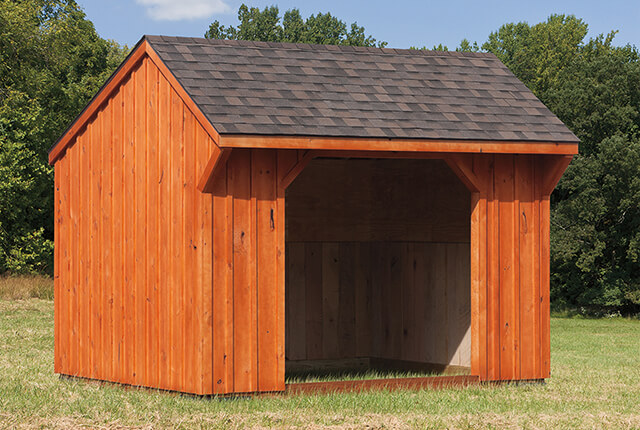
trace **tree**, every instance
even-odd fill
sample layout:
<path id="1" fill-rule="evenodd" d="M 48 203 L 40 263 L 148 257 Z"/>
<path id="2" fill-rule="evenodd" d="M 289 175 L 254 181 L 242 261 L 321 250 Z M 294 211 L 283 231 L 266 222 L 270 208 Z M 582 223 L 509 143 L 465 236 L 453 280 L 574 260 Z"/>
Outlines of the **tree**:
<path id="1" fill-rule="evenodd" d="M 612 43 L 615 32 L 593 38 L 585 42 L 588 25 L 574 16 L 552 15 L 547 21 L 531 26 L 525 23 L 511 23 L 490 34 L 489 39 L 482 47 L 498 56 L 580 139 L 580 153 L 569 167 L 552 196 L 552 302 L 557 305 L 637 311 L 640 307 L 640 174 L 640 63 L 637 49 L 631 46 L 615 47 Z"/>
<path id="2" fill-rule="evenodd" d="M 612 32 L 605 37 L 601 35 L 591 40 L 579 48 L 578 53 L 573 59 L 558 75 L 558 81 L 547 91 L 545 103 L 568 125 L 581 140 L 580 152 L 584 155 L 597 154 L 600 150 L 600 142 L 609 137 L 616 135 L 636 136 L 640 125 L 640 63 L 637 49 L 631 46 L 615 47 L 611 44 L 616 32 Z"/>
<path id="3" fill-rule="evenodd" d="M 0 273 L 42 271 L 51 272 L 53 243 L 53 171 L 47 161 L 48 149 L 86 104 L 125 56 L 126 50 L 112 42 L 101 39 L 74 0 L 0 0 L 0 209 Z"/>
<path id="4" fill-rule="evenodd" d="M 555 304 L 596 308 L 606 308 L 637 312 L 640 306 L 640 140 L 618 135 L 605 139 L 599 143 L 596 153 L 590 156 L 577 156 L 564 175 L 561 191 L 566 194 L 566 198 L 557 202 L 552 213 L 552 277 L 552 298 Z"/>
<path id="5" fill-rule="evenodd" d="M 386 46 L 386 42 L 379 42 L 371 36 L 366 35 L 364 27 L 359 26 L 354 22 L 348 28 L 345 22 L 331 15 L 330 13 L 311 15 L 304 21 L 298 9 L 287 10 L 281 20 L 279 10 L 277 6 L 266 7 L 262 10 L 242 4 L 238 11 L 239 27 L 230 26 L 226 27 L 221 25 L 217 20 L 210 25 L 209 30 L 205 33 L 205 37 L 215 39 L 246 40 L 340 45 L 363 46 L 375 46 L 382 47 Z"/>
<path id="6" fill-rule="evenodd" d="M 459 46 L 454 50 L 457 52 L 479 52 L 480 50 L 479 46 L 478 46 L 477 42 L 471 42 L 466 38 L 461 41 Z M 436 51 L 449 51 L 449 47 L 441 43 L 437 45 L 433 45 L 431 50 Z M 409 49 L 429 50 L 426 46 L 419 48 L 412 45 Z"/>
<path id="7" fill-rule="evenodd" d="M 531 26 L 523 22 L 505 24 L 495 32 L 490 33 L 487 41 L 482 46 L 483 50 L 494 53 L 516 76 L 544 102 L 549 88 L 557 83 L 562 70 L 570 64 L 579 53 L 579 49 L 588 31 L 588 25 L 581 20 L 571 15 L 551 15 L 547 21 Z"/>

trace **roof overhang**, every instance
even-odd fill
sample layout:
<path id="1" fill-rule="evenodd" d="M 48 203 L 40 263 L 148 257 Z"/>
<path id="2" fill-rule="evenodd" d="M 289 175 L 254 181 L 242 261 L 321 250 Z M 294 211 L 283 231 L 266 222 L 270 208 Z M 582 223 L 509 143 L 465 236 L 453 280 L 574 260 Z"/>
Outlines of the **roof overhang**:
<path id="1" fill-rule="evenodd" d="M 51 165 L 63 156 L 68 146 L 74 142 L 76 137 L 144 58 L 149 58 L 159 70 L 216 144 L 203 172 L 199 172 L 200 176 L 198 187 L 202 192 L 211 192 L 217 176 L 233 149 L 242 148 L 246 149 L 255 148 L 309 150 L 300 168 L 314 157 L 322 156 L 329 151 L 335 156 L 374 155 L 381 158 L 399 156 L 404 158 L 445 157 L 444 155 L 480 153 L 505 154 L 539 154 L 572 156 L 578 153 L 578 143 L 572 142 L 500 141 L 384 138 L 357 137 L 269 135 L 227 134 L 220 135 L 214 126 L 158 55 L 144 36 L 128 56 L 57 142 L 52 147 L 49 152 L 49 161 Z"/>
<path id="2" fill-rule="evenodd" d="M 212 192 L 216 179 L 233 149 L 277 149 L 306 150 L 305 155 L 285 177 L 281 185 L 286 188 L 313 158 L 330 156 L 335 157 L 365 158 L 369 157 L 382 158 L 443 158 L 453 166 L 462 165 L 455 157 L 478 153 L 495 154 L 529 154 L 562 156 L 562 165 L 557 169 L 561 174 L 578 150 L 578 143 L 546 142 L 431 140 L 427 139 L 392 139 L 301 136 L 230 135 L 220 135 L 218 143 L 219 149 L 214 151 L 199 181 L 198 187 L 201 192 Z M 465 182 L 470 189 L 478 188 L 469 172 L 458 172 L 459 176 L 465 178 Z M 558 179 L 551 179 L 552 185 L 544 187 L 553 189 Z"/>

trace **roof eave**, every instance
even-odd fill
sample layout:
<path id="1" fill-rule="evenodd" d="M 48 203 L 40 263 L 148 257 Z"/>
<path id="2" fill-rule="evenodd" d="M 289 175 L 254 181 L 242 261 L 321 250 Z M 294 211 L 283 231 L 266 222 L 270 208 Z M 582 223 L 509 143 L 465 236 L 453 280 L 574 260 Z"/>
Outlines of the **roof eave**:
<path id="1" fill-rule="evenodd" d="M 578 142 L 526 141 L 494 141 L 470 140 L 415 139 L 353 137 L 313 136 L 256 135 L 240 134 L 221 134 L 217 145 L 222 148 L 260 148 L 283 149 L 299 149 L 349 151 L 377 151 L 445 153 L 484 153 L 507 154 L 574 155 L 578 154 Z"/>

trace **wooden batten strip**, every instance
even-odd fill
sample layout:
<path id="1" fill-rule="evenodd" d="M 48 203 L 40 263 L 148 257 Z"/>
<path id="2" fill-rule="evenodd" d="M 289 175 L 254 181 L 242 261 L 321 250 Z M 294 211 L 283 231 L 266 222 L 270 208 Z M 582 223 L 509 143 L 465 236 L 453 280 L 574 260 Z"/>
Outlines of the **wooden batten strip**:
<path id="1" fill-rule="evenodd" d="M 61 302 L 62 298 L 60 262 L 61 264 L 61 255 L 60 246 L 54 248 L 54 373 L 60 373 L 62 368 L 61 363 L 62 350 L 60 341 L 61 325 Z M 54 239 L 60 243 L 63 218 L 61 214 L 62 203 L 61 192 L 61 177 L 64 172 L 60 168 L 54 170 L 54 211 L 55 215 L 54 230 Z"/>

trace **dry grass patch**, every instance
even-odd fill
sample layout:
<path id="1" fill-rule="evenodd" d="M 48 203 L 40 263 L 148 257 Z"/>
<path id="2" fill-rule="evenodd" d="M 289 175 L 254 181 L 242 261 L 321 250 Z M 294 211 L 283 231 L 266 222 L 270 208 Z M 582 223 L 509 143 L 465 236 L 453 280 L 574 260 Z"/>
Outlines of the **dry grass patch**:
<path id="1" fill-rule="evenodd" d="M 40 275 L 18 275 L 14 276 L 0 276 L 0 300 L 23 300 L 35 298 L 41 299 L 52 300 L 54 293 L 54 286 L 53 279 L 49 277 Z"/>

